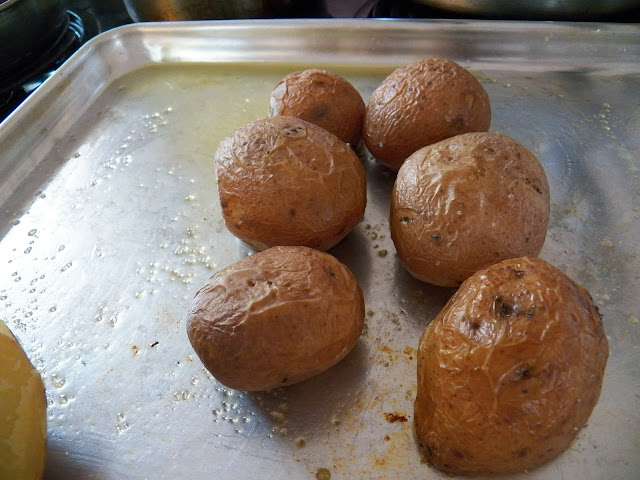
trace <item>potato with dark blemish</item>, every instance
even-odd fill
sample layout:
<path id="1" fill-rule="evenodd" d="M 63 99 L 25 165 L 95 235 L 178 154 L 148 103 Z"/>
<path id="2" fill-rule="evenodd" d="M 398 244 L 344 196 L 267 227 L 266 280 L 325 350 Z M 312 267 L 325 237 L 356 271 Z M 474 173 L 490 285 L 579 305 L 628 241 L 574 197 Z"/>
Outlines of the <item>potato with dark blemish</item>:
<path id="1" fill-rule="evenodd" d="M 216 379 L 229 388 L 251 391 L 267 390 L 300 382 L 324 371 L 338 362 L 350 351 L 360 337 L 364 323 L 364 300 L 362 291 L 353 275 L 348 268 L 331 255 L 305 247 L 274 247 L 245 258 L 218 272 L 194 296 L 187 318 L 187 331 L 190 342 L 204 365 Z"/>
<path id="2" fill-rule="evenodd" d="M 391 236 L 400 259 L 409 272 L 420 280 L 437 285 L 455 287 L 476 271 L 507 258 L 538 255 L 545 241 L 550 211 L 550 195 L 548 183 L 543 167 L 534 155 L 523 146 L 508 137 L 495 133 L 482 132 L 459 135 L 419 150 L 409 157 L 398 173 L 392 192 L 390 222 Z"/>
<path id="3" fill-rule="evenodd" d="M 538 467 L 566 450 L 588 419 L 599 398 L 609 351 L 601 317 L 588 292 L 555 267 L 538 258 L 508 259 L 478 272 L 465 281 L 421 337 L 418 355 L 418 385 L 414 411 L 416 437 L 429 464 L 452 474 L 487 475 L 523 472 Z"/>
<path id="4" fill-rule="evenodd" d="M 355 146 L 360 141 L 365 111 L 365 105 L 358 91 L 344 78 L 332 72 L 319 69 L 306 69 L 308 70 L 294 72 L 284 77 L 271 92 L 269 115 L 280 115 L 293 116 L 315 124 L 332 133 L 345 142 Z"/>
<path id="5" fill-rule="evenodd" d="M 395 70 L 383 81 L 373 93 L 366 108 L 363 135 L 367 148 L 377 160 L 396 172 L 408 156 L 423 147 L 453 136 L 469 132 L 488 131 L 491 120 L 491 110 L 488 94 L 480 83 L 468 70 L 454 62 L 443 58 L 430 58 L 411 63 Z"/>
<path id="6" fill-rule="evenodd" d="M 256 249 L 261 250 L 278 245 L 299 245 L 326 251 L 344 238 L 363 217 L 366 204 L 366 180 L 363 166 L 354 151 L 340 139 L 318 126 L 295 117 L 277 116 L 255 121 L 239 128 L 219 144 L 215 157 L 219 195 L 225 224 L 232 233 Z"/>

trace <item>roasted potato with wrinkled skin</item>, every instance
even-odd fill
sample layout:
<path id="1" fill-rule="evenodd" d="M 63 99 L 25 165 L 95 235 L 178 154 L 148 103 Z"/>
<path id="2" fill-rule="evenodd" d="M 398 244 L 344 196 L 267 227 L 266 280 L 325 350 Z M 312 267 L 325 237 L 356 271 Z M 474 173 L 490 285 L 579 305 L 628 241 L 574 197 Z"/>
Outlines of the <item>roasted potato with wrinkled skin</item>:
<path id="1" fill-rule="evenodd" d="M 476 271 L 507 258 L 538 255 L 545 241 L 550 211 L 550 195 L 548 183 L 543 167 L 534 155 L 524 147 L 508 137 L 495 133 L 482 132 L 459 135 L 419 150 L 409 157 L 398 173 L 392 192 L 390 222 L 391 235 L 400 259 L 409 272 L 420 280 L 437 285 L 455 287 Z"/>
<path id="2" fill-rule="evenodd" d="M 488 131 L 491 120 L 490 98 L 484 88 L 468 70 L 454 62 L 443 58 L 430 58 L 411 63 L 394 70 L 374 91 L 366 108 L 363 137 L 368 149 L 377 160 L 396 172 L 408 156 L 423 147 L 453 136 L 469 132 Z"/>
<path id="3" fill-rule="evenodd" d="M 598 400 L 608 355 L 608 344 L 600 315 L 588 292 L 555 267 L 538 258 L 508 259 L 476 273 L 463 284 L 425 331 L 420 340 L 418 356 L 418 384 L 414 418 L 417 439 L 429 463 L 449 473 L 476 475 L 511 474 L 533 469 L 555 457 L 568 448 L 580 429 L 584 426 Z"/>
<path id="4" fill-rule="evenodd" d="M 366 205 L 366 180 L 362 163 L 351 148 L 337 137 L 318 126 L 294 117 L 276 116 L 255 121 L 239 128 L 221 142 L 215 156 L 218 189 L 225 224 L 232 233 L 256 249 L 261 250 L 278 245 L 299 245 L 326 251 L 344 238 L 363 217 Z"/>
<path id="5" fill-rule="evenodd" d="M 269 115 L 280 115 L 293 116 L 315 124 L 334 134 L 346 143 L 356 146 L 360 140 L 365 111 L 365 105 L 358 91 L 344 78 L 332 72 L 319 69 L 308 69 L 289 74 L 278 83 L 271 93 Z"/>
<path id="6" fill-rule="evenodd" d="M 300 382 L 322 372 L 340 361 L 353 347 L 361 334 L 364 323 L 364 303 L 363 294 L 355 278 L 348 268 L 331 255 L 304 247 L 275 247 L 245 258 L 213 275 L 207 284 L 197 292 L 190 308 L 187 321 L 188 338 L 204 365 L 216 379 L 229 388 L 251 391 L 267 390 Z"/>

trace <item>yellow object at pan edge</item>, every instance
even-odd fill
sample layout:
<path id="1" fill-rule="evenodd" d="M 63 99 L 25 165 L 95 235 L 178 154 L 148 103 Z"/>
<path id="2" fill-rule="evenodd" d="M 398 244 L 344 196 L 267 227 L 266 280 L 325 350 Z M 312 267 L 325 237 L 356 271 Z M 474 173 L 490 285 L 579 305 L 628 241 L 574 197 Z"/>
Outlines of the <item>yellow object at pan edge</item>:
<path id="1" fill-rule="evenodd" d="M 41 479 L 43 473 L 46 448 L 46 401 L 43 382 L 38 372 L 30 362 L 27 356 L 8 327 L 0 320 L 0 479 L 23 480 Z"/>

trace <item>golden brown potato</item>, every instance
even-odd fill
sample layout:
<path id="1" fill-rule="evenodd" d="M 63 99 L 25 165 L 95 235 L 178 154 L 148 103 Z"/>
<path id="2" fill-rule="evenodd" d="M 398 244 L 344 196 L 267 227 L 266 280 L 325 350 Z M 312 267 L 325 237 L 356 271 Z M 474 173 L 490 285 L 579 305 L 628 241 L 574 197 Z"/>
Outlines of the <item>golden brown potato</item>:
<path id="1" fill-rule="evenodd" d="M 332 134 L 318 126 L 294 117 L 278 116 L 258 120 L 236 130 L 220 144 L 215 157 L 218 185 L 223 217 L 227 226 L 232 233 L 259 251 L 277 245 L 301 245 L 325 251 L 341 241 L 363 217 L 366 204 L 366 184 L 363 166 L 351 148 Z"/>
<path id="2" fill-rule="evenodd" d="M 252 391 L 266 390 L 302 381 L 322 372 L 338 362 L 352 349 L 361 334 L 364 320 L 364 302 L 362 292 L 355 278 L 347 267 L 329 254 L 304 247 L 274 247 L 242 260 L 215 274 L 195 296 L 188 315 L 187 326 L 189 340 L 205 366 L 218 381 L 230 388 Z"/>
<path id="3" fill-rule="evenodd" d="M 442 286 L 456 286 L 476 271 L 504 259 L 522 256 L 536 256 L 543 246 L 549 221 L 550 199 L 548 182 L 543 168 L 535 156 L 524 147 L 508 137 L 494 133 L 481 132 L 459 135 L 419 150 L 409 157 L 398 173 L 392 192 L 390 223 L 391 235 L 400 259 L 411 274 L 420 280 Z"/>
<path id="4" fill-rule="evenodd" d="M 363 137 L 368 149 L 376 159 L 396 172 L 408 156 L 423 147 L 453 136 L 469 132 L 487 131 L 490 125 L 491 113 L 488 95 L 482 86 L 469 71 L 454 62 L 440 58 L 431 58 L 411 63 L 395 70 L 374 91 L 366 108 Z"/>
<path id="5" fill-rule="evenodd" d="M 355 146 L 360 141 L 365 111 L 365 105 L 358 91 L 346 80 L 333 72 L 317 69 L 308 69 L 289 74 L 273 89 L 270 99 L 270 115 L 284 115 L 297 117 L 319 126 L 332 133 L 345 142 Z"/>
<path id="6" fill-rule="evenodd" d="M 0 478 L 15 480 L 36 480 L 42 478 L 46 451 L 46 400 L 43 382 L 37 370 L 33 367 L 24 351 L 6 325 L 0 320 Z"/>
<path id="7" fill-rule="evenodd" d="M 466 281 L 425 331 L 420 341 L 418 357 L 418 386 L 415 407 L 415 425 L 417 438 L 428 462 L 449 473 L 481 475 L 514 473 L 532 469 L 555 457 L 567 448 L 588 419 L 599 398 L 608 352 L 608 345 L 600 315 L 588 292 L 556 268 L 537 258 L 509 259 L 478 272 Z"/>

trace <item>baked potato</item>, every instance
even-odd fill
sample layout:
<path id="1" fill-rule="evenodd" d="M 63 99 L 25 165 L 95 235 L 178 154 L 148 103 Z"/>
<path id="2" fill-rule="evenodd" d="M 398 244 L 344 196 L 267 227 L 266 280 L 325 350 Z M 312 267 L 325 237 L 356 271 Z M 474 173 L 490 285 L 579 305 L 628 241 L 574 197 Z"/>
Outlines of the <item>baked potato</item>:
<path id="1" fill-rule="evenodd" d="M 25 353 L 7 326 L 0 320 L 0 478 L 15 480 L 36 480 L 42 477 L 46 452 L 46 400 L 43 382 L 37 370 L 33 367 Z"/>
<path id="2" fill-rule="evenodd" d="M 337 137 L 318 126 L 295 117 L 275 116 L 255 121 L 238 129 L 220 143 L 215 158 L 219 195 L 225 224 L 232 233 L 256 249 L 261 250 L 278 245 L 299 245 L 326 251 L 344 238 L 363 217 L 366 204 L 366 180 L 363 166 L 354 151 Z"/>
<path id="3" fill-rule="evenodd" d="M 364 301 L 362 292 L 355 278 L 346 266 L 329 254 L 305 247 L 287 247 L 272 248 L 245 258 L 218 272 L 195 295 L 187 317 L 187 333 L 192 346 L 204 365 L 216 379 L 229 388 L 251 391 L 267 390 L 300 382 L 322 372 L 338 362 L 352 349 L 361 334 L 364 323 Z"/>
<path id="4" fill-rule="evenodd" d="M 417 366 L 418 382 L 414 419 L 417 439 L 429 463 L 451 474 L 487 475 L 516 473 L 532 469 L 557 456 L 567 448 L 587 421 L 599 397 L 608 355 L 608 344 L 600 315 L 588 292 L 555 267 L 538 258 L 508 259 L 478 272 L 467 279 L 425 331 L 420 340 Z"/>
<path id="5" fill-rule="evenodd" d="M 364 141 L 371 154 L 380 162 L 396 172 L 406 158 L 420 148 L 450 137 L 469 132 L 488 131 L 491 120 L 491 111 L 488 93 L 468 70 L 454 62 L 443 58 L 430 58 L 414 62 L 394 70 L 374 91 L 367 105 L 363 130 Z"/>
<path id="6" fill-rule="evenodd" d="M 548 183 L 543 167 L 534 155 L 523 146 L 508 137 L 495 133 L 482 132 L 459 135 L 421 149 L 409 157 L 399 171 L 392 191 L 390 221 L 390 232 L 399 257 L 409 272 L 420 280 L 437 285 L 455 287 L 477 270 L 508 258 L 538 255 L 544 243 L 550 215 L 550 195 Z"/>
<path id="7" fill-rule="evenodd" d="M 318 69 L 309 69 L 291 73 L 282 79 L 274 88 L 270 97 L 269 115 L 278 115 L 293 116 L 315 124 L 332 133 L 345 142 L 355 146 L 360 141 L 365 111 L 365 104 L 358 91 L 344 78 L 330 71 Z"/>

